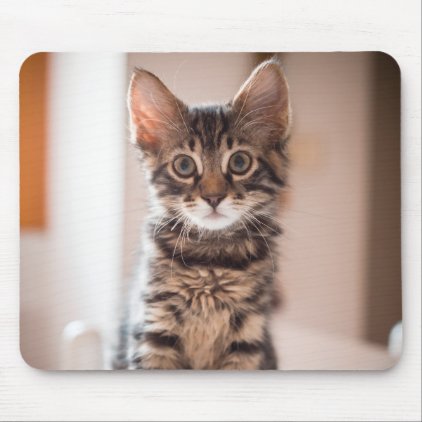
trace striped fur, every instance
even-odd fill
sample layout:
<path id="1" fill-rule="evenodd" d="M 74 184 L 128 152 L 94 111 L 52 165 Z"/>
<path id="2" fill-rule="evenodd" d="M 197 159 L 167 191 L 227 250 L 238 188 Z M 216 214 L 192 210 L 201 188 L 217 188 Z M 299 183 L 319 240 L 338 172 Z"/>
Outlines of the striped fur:
<path id="1" fill-rule="evenodd" d="M 150 188 L 150 211 L 144 234 L 141 269 L 135 281 L 130 314 L 121 330 L 121 346 L 114 363 L 114 368 L 147 369 L 276 369 L 277 363 L 268 329 L 277 263 L 277 240 L 281 232 L 276 216 L 280 195 L 285 185 L 287 164 L 286 147 L 290 117 L 286 82 L 278 62 L 269 61 L 257 68 L 232 102 L 224 105 L 188 107 L 179 100 L 153 75 L 143 70 L 135 71 L 130 87 L 129 102 L 134 142 L 140 149 L 142 161 Z M 247 174 L 235 174 L 230 167 L 230 159 L 237 151 L 244 151 L 252 160 Z M 186 179 L 174 170 L 174 161 L 180 155 L 193 157 L 196 172 Z M 215 209 L 213 220 L 204 213 L 212 213 L 206 198 L 218 193 L 221 202 Z M 220 208 L 223 214 L 229 214 L 226 219 L 218 214 Z"/>

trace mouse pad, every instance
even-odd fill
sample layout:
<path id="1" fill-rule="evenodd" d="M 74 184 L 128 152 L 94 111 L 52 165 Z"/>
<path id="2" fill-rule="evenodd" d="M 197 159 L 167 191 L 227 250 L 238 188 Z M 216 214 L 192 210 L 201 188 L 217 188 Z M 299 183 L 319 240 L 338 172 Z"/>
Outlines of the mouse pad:
<path id="1" fill-rule="evenodd" d="M 400 358 L 402 338 L 400 222 L 400 69 L 392 57 L 382 52 L 289 53 L 130 53 L 35 53 L 26 59 L 20 70 L 20 236 L 21 264 L 20 291 L 20 349 L 25 362 L 35 368 L 47 370 L 364 370 L 390 369 Z"/>

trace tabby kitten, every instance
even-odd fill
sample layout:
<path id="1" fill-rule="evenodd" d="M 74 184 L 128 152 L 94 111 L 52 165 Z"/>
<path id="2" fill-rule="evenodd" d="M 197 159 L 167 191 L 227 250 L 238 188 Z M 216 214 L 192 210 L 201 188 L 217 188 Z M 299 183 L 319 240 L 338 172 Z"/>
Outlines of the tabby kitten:
<path id="1" fill-rule="evenodd" d="M 175 369 L 277 369 L 277 363 L 268 327 L 276 265 L 276 238 L 281 232 L 275 218 L 279 197 L 286 180 L 286 148 L 290 119 L 288 86 L 278 61 L 270 60 L 258 66 L 230 103 L 210 106 L 188 106 L 174 96 L 157 77 L 143 69 L 136 69 L 131 80 L 128 98 L 133 141 L 139 147 L 150 190 L 150 213 L 148 217 L 141 269 L 136 281 L 138 292 L 134 294 L 128 323 L 122 328 L 122 347 L 114 363 L 116 368 Z"/>

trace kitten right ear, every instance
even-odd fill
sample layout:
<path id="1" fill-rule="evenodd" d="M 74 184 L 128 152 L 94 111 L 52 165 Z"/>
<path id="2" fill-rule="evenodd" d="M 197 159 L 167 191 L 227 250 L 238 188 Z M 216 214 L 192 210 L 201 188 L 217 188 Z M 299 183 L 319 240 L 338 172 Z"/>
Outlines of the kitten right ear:
<path id="1" fill-rule="evenodd" d="M 187 112 L 187 107 L 171 93 L 169 89 L 153 74 L 143 69 L 136 68 L 133 73 L 130 84 L 128 96 L 128 105 L 131 121 L 132 141 L 140 146 L 143 150 L 148 151 L 155 152 L 159 150 L 163 142 L 170 142 L 182 132 L 187 129 L 185 125 L 185 115 Z"/>

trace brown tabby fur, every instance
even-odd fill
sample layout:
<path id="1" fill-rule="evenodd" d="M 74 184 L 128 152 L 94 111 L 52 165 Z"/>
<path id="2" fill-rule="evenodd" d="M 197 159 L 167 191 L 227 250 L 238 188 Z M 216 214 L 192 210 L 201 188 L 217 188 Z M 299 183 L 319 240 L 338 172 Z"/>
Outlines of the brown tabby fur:
<path id="1" fill-rule="evenodd" d="M 144 70 L 135 69 L 129 92 L 129 105 L 134 143 L 140 148 L 141 158 L 151 190 L 151 207 L 143 243 L 144 247 L 141 268 L 135 284 L 129 318 L 122 327 L 121 347 L 114 363 L 115 368 L 176 369 L 277 369 L 277 362 L 268 328 L 272 300 L 274 295 L 273 284 L 276 268 L 277 247 L 276 240 L 281 232 L 276 216 L 279 197 L 285 185 L 287 164 L 286 149 L 290 118 L 287 84 L 280 66 L 275 60 L 269 60 L 257 68 L 232 101 L 224 105 L 188 107 L 175 97 L 155 76 Z M 242 214 L 241 218 L 228 227 L 218 230 L 205 229 L 193 223 L 180 209 L 194 209 L 204 194 L 223 193 Z M 236 150 L 247 151 L 253 158 L 252 168 L 246 176 L 232 175 L 227 166 L 227 157 Z M 175 157 L 181 153 L 195 156 L 199 163 L 195 175 L 185 180 L 176 175 L 172 166 Z"/>

